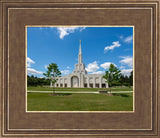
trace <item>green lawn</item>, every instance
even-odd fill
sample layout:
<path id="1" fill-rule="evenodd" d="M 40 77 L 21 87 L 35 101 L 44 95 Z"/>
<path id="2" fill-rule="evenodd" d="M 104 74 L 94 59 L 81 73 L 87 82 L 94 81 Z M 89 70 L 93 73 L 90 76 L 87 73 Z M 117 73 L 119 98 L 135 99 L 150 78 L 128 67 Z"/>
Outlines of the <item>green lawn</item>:
<path id="1" fill-rule="evenodd" d="M 133 111 L 133 93 L 117 93 L 112 96 L 109 96 L 106 94 L 83 93 L 76 93 L 72 94 L 70 93 L 59 96 L 50 96 L 49 93 L 42 93 L 28 92 L 27 95 L 27 110 L 30 111 Z M 82 89 L 78 88 L 76 89 L 74 89 L 74 91 L 78 91 Z M 38 90 L 44 90 L 44 88 L 39 88 L 37 87 Z M 51 90 L 52 89 L 46 88 L 47 90 Z M 87 90 L 91 90 L 92 92 L 92 89 L 85 89 Z M 31 88 L 30 86 L 29 89 Z"/>
<path id="2" fill-rule="evenodd" d="M 91 92 L 95 92 L 99 90 L 108 90 L 109 92 L 109 89 L 103 88 L 55 88 L 56 91 L 78 91 Z M 27 90 L 38 91 L 51 91 L 54 89 L 51 87 L 47 87 L 41 86 L 43 87 L 39 86 L 37 87 L 27 87 Z M 131 91 L 134 89 L 127 87 L 115 87 L 117 88 L 113 87 L 112 90 L 113 91 Z"/>

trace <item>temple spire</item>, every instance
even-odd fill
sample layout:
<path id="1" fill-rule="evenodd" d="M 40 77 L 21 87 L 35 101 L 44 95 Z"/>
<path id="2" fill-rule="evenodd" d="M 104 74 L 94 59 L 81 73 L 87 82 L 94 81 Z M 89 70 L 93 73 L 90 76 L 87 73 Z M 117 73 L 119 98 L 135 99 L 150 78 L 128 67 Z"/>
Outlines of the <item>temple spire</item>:
<path id="1" fill-rule="evenodd" d="M 79 40 L 79 54 L 82 54 L 81 47 L 81 40 Z"/>
<path id="2" fill-rule="evenodd" d="M 81 44 L 81 40 L 79 40 L 79 52 L 78 59 L 78 63 L 82 63 L 82 57 Z"/>

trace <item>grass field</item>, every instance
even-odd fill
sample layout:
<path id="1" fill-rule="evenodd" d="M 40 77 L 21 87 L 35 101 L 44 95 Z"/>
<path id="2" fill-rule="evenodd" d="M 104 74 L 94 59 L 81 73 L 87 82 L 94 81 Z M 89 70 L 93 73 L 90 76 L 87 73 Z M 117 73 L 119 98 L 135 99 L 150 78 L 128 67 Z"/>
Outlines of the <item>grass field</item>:
<path id="1" fill-rule="evenodd" d="M 56 91 L 80 91 L 91 92 L 95 92 L 99 90 L 108 90 L 109 92 L 109 89 L 103 88 L 55 88 Z M 53 88 L 51 87 L 47 87 L 41 86 L 43 87 L 40 86 L 38 87 L 27 87 L 27 90 L 38 91 L 53 91 Z M 112 91 L 131 91 L 134 89 L 127 87 L 114 87 L 113 86 Z"/>
<path id="2" fill-rule="evenodd" d="M 28 92 L 27 95 L 27 111 L 133 111 L 133 93 L 117 93 L 110 96 L 106 94 L 82 93 L 78 93 L 70 94 L 72 93 L 67 93 L 63 95 L 58 96 L 50 96 L 50 94 L 48 93 L 42 93 Z M 80 89 L 75 89 L 78 90 Z"/>

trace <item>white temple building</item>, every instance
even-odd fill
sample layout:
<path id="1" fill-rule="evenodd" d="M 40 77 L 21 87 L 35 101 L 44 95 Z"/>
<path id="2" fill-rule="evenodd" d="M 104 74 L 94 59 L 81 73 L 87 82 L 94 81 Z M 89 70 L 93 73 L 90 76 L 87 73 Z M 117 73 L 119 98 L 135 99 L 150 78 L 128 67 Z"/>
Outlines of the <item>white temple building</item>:
<path id="1" fill-rule="evenodd" d="M 71 72 L 69 75 L 65 76 L 58 77 L 58 79 L 56 83 L 55 82 L 55 87 L 68 87 L 85 88 L 108 88 L 108 84 L 107 84 L 105 79 L 103 77 L 104 74 L 87 74 L 87 71 L 85 69 L 85 65 L 82 61 L 82 56 L 81 45 L 81 41 L 80 39 L 79 51 L 78 58 L 78 62 L 79 63 L 75 64 L 75 69 L 72 74 Z M 51 86 L 52 88 L 52 84 L 51 82 Z"/>

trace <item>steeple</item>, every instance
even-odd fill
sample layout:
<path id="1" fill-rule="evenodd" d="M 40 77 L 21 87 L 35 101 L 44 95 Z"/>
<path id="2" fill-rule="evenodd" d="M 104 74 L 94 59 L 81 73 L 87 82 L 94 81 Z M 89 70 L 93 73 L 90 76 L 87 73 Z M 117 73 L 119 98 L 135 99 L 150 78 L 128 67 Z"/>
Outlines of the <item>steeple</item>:
<path id="1" fill-rule="evenodd" d="M 79 52 L 78 59 L 78 63 L 81 64 L 82 62 L 82 57 L 81 44 L 81 40 L 79 40 Z"/>
<path id="2" fill-rule="evenodd" d="M 79 54 L 82 54 L 81 47 L 81 40 L 79 40 Z"/>
<path id="3" fill-rule="evenodd" d="M 87 71 L 85 69 L 85 65 L 82 61 L 82 55 L 81 44 L 81 40 L 79 40 L 79 49 L 78 58 L 78 62 L 79 63 L 75 64 L 75 70 L 72 72 L 74 73 L 87 74 Z"/>

